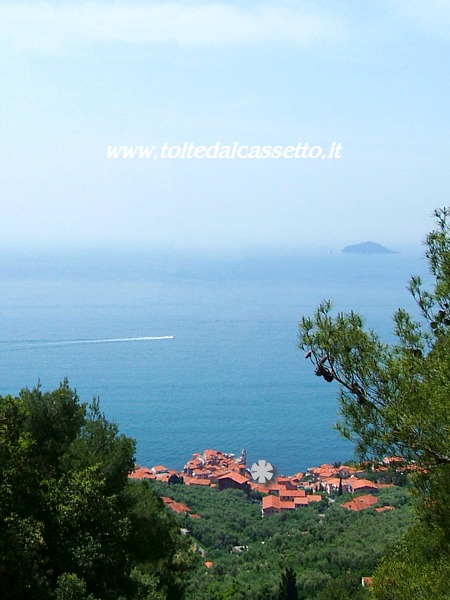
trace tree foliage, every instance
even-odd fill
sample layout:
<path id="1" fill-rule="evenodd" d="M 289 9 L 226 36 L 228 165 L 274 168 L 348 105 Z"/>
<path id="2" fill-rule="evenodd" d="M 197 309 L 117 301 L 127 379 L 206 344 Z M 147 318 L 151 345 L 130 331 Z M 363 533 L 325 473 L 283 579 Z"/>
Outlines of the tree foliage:
<path id="1" fill-rule="evenodd" d="M 426 255 L 433 280 L 432 289 L 424 289 L 423 281 L 417 276 L 411 278 L 409 289 L 417 303 L 419 315 L 416 319 L 401 308 L 394 315 L 395 344 L 387 344 L 374 331 L 365 328 L 363 318 L 354 312 L 334 314 L 331 301 L 322 302 L 312 317 L 303 317 L 300 324 L 299 345 L 314 364 L 316 375 L 328 382 L 338 382 L 341 418 L 337 426 L 344 436 L 354 441 L 360 456 L 376 461 L 386 456 L 400 456 L 417 467 L 416 490 L 419 498 L 417 523 L 414 530 L 397 550 L 394 559 L 386 561 L 379 571 L 377 593 L 379 598 L 438 597 L 435 587 L 427 584 L 437 574 L 445 575 L 442 565 L 450 562 L 450 521 L 448 514 L 450 491 L 450 309 L 450 208 L 436 210 L 437 228 L 426 237 Z M 411 576 L 410 585 L 404 583 L 398 596 L 395 591 L 400 571 L 400 564 Z M 420 596 L 414 595 L 415 575 L 424 572 Z M 392 591 L 384 594 L 382 590 L 388 579 Z"/>
<path id="2" fill-rule="evenodd" d="M 296 577 L 294 569 L 291 567 L 287 567 L 282 574 L 281 577 L 278 594 L 278 600 L 299 600 L 299 597 L 296 582 Z"/>
<path id="3" fill-rule="evenodd" d="M 123 599 L 144 600 L 182 597 L 182 575 L 189 562 L 175 522 L 163 507 L 163 503 L 146 486 L 130 485 L 127 477 L 134 465 L 134 441 L 119 433 L 117 425 L 106 420 L 95 399 L 90 405 L 80 403 L 77 395 L 65 380 L 55 391 L 43 393 L 39 386 L 32 390 L 24 389 L 17 398 L 0 396 L 0 597 L 5 600 L 84 600 Z"/>

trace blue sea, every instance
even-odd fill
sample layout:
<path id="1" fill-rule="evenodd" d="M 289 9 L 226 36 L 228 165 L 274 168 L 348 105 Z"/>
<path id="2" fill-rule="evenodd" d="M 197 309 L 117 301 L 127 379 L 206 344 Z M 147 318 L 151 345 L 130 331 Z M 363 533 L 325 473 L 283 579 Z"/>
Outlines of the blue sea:
<path id="1" fill-rule="evenodd" d="M 279 473 L 289 474 L 323 463 L 351 458 L 354 448 L 332 428 L 338 417 L 337 387 L 315 377 L 311 365 L 297 347 L 298 323 L 302 315 L 310 315 L 322 298 L 333 299 L 337 310 L 355 309 L 366 316 L 367 325 L 378 330 L 387 341 L 392 337 L 392 313 L 400 306 L 416 310 L 406 287 L 411 274 L 427 275 L 427 265 L 418 252 L 371 256 L 316 251 L 221 257 L 190 254 L 183 256 L 144 251 L 3 253 L 0 263 L 1 292 L 0 301 L 0 394 L 13 394 L 40 381 L 43 389 L 53 389 L 66 376 L 84 402 L 98 396 L 103 413 L 120 425 L 120 431 L 137 439 L 136 461 L 142 465 L 162 464 L 179 470 L 194 452 L 214 448 L 238 454 L 245 447 L 250 463 L 261 458 L 270 461 Z"/>

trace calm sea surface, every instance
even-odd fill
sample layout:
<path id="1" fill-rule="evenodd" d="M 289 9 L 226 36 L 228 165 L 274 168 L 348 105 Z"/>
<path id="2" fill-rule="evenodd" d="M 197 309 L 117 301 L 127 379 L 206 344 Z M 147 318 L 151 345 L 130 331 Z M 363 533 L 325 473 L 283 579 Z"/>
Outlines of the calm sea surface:
<path id="1" fill-rule="evenodd" d="M 367 323 L 389 339 L 394 309 L 402 306 L 415 309 L 406 287 L 410 275 L 428 273 L 423 258 L 410 254 L 357 256 L 334 253 L 309 253 L 237 259 L 171 258 L 141 253 L 101 255 L 3 256 L 0 261 L 1 294 L 0 299 L 0 394 L 15 394 L 24 386 L 32 387 L 40 380 L 44 389 L 53 389 L 65 375 L 84 401 L 97 395 L 108 418 L 117 422 L 122 432 L 137 439 L 137 462 L 147 465 L 161 464 L 180 469 L 193 452 L 211 448 L 237 453 L 246 448 L 249 461 L 265 458 L 285 475 L 324 462 L 349 459 L 353 449 L 332 427 L 337 418 L 337 387 L 315 377 L 310 364 L 296 347 L 298 322 L 325 298 L 333 299 L 338 310 L 356 309 L 367 317 Z"/>

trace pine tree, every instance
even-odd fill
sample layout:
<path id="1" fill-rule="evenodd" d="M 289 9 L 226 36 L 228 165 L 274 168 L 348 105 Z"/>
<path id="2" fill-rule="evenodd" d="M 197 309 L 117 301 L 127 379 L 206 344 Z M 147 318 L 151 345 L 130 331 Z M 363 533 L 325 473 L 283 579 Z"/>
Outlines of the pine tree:
<path id="1" fill-rule="evenodd" d="M 287 567 L 281 576 L 278 595 L 278 600 L 299 600 L 298 590 L 296 584 L 296 577 L 295 572 L 292 567 Z"/>
<path id="2" fill-rule="evenodd" d="M 425 290 L 420 277 L 411 277 L 409 288 L 421 314 L 420 319 L 415 319 L 401 308 L 394 315 L 394 329 L 397 339 L 395 344 L 384 343 L 374 331 L 365 329 L 362 317 L 354 312 L 333 314 L 331 301 L 323 301 L 312 316 L 301 319 L 299 345 L 314 364 L 315 374 L 329 383 L 337 381 L 342 419 L 336 426 L 344 436 L 356 442 L 356 449 L 361 458 L 381 463 L 384 456 L 399 456 L 415 470 L 414 487 L 418 500 L 416 524 L 395 552 L 390 553 L 374 578 L 374 598 L 397 600 L 413 597 L 428 599 L 449 598 L 444 582 L 450 580 L 450 521 L 448 514 L 450 494 L 450 208 L 435 210 L 437 229 L 428 234 L 426 256 L 434 282 L 431 290 Z"/>

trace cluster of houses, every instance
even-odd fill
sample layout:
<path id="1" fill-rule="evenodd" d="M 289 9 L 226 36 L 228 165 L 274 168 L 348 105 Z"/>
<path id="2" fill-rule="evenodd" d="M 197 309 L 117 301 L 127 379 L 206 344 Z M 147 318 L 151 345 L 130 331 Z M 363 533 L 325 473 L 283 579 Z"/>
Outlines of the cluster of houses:
<path id="1" fill-rule="evenodd" d="M 244 449 L 238 458 L 233 454 L 226 453 L 216 450 L 206 449 L 202 454 L 196 452 L 192 457 L 186 464 L 182 472 L 175 471 L 161 465 L 154 466 L 150 468 L 136 466 L 135 470 L 128 476 L 131 478 L 153 480 L 168 483 L 171 477 L 182 478 L 184 484 L 217 487 L 224 489 L 232 486 L 247 492 L 250 488 L 250 475 L 246 467 L 246 453 Z"/>
<path id="2" fill-rule="evenodd" d="M 159 465 L 150 468 L 137 466 L 129 477 L 133 479 L 145 479 L 166 482 L 177 481 L 189 485 L 216 487 L 220 490 L 232 488 L 241 490 L 248 494 L 253 490 L 263 493 L 262 504 L 262 516 L 289 510 L 295 510 L 321 501 L 324 493 L 328 496 L 339 496 L 345 494 L 357 495 L 341 506 L 354 512 L 374 507 L 379 501 L 375 495 L 381 487 L 387 487 L 364 478 L 365 473 L 352 466 L 323 464 L 319 467 L 311 467 L 305 472 L 286 477 L 276 476 L 264 485 L 251 479 L 251 473 L 246 466 L 246 453 L 244 449 L 240 456 L 209 449 L 201 453 L 195 453 L 185 466 L 181 473 Z M 188 514 L 194 518 L 198 518 L 189 508 L 166 497 L 164 501 L 173 511 Z M 380 469 L 386 469 L 401 458 L 385 458 L 385 466 Z M 385 506 L 374 508 L 379 512 L 393 509 Z"/>
<path id="3" fill-rule="evenodd" d="M 132 479 L 183 483 L 187 485 L 196 485 L 214 487 L 220 490 L 232 488 L 241 490 L 248 494 L 253 490 L 263 493 L 261 510 L 263 516 L 281 512 L 295 510 L 313 503 L 321 502 L 324 496 L 333 497 L 351 493 L 351 499 L 340 505 L 344 509 L 359 511 L 371 508 L 378 512 L 394 510 L 393 506 L 376 506 L 379 501 L 375 495 L 380 488 L 391 486 L 393 484 L 379 484 L 363 477 L 365 472 L 351 466 L 325 464 L 307 469 L 305 473 L 300 472 L 291 476 L 276 476 L 265 484 L 258 483 L 252 479 L 250 470 L 246 466 L 246 453 L 244 449 L 240 456 L 209 449 L 201 453 L 195 453 L 185 466 L 182 472 L 171 470 L 159 464 L 150 468 L 137 466 L 129 476 Z M 167 507 L 175 513 L 186 515 L 193 519 L 201 519 L 200 515 L 194 513 L 190 507 L 167 496 L 162 496 L 162 500 Z M 398 457 L 386 457 L 384 466 L 378 467 L 380 472 L 404 462 Z M 362 577 L 362 587 L 371 587 L 372 577 Z M 205 568 L 210 569 L 215 564 L 211 561 L 205 561 Z M 239 551 L 246 547 L 237 546 L 234 550 Z M 198 547 L 203 556 L 206 552 Z"/>
<path id="4" fill-rule="evenodd" d="M 325 464 L 318 467 L 311 467 L 304 473 L 299 473 L 291 477 L 282 477 L 264 486 L 259 486 L 258 489 L 266 493 L 262 500 L 262 514 L 266 515 L 306 506 L 311 503 L 321 501 L 325 492 L 329 496 L 337 496 L 347 494 L 357 495 L 347 502 L 341 505 L 345 509 L 357 511 L 372 507 L 378 503 L 378 499 L 374 494 L 381 488 L 387 486 L 378 484 L 362 477 L 364 473 L 353 467 L 345 465 L 339 466 Z M 380 512 L 393 509 L 393 507 L 379 507 L 374 509 Z"/>

